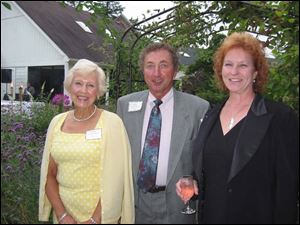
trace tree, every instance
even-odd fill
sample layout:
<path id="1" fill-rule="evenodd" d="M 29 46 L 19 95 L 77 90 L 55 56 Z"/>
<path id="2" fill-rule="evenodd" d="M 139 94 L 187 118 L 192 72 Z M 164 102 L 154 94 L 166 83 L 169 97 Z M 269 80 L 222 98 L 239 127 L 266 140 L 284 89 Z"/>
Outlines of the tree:
<path id="1" fill-rule="evenodd" d="M 90 12 L 93 15 L 97 15 L 103 17 L 108 17 L 110 18 L 118 16 L 122 13 L 124 8 L 120 5 L 119 1 L 62 1 L 63 6 L 65 4 L 71 5 L 79 11 L 85 10 Z"/>
<path id="2" fill-rule="evenodd" d="M 210 49 L 211 40 L 215 35 L 231 33 L 235 31 L 247 31 L 260 36 L 266 37 L 265 46 L 270 48 L 276 58 L 270 70 L 270 81 L 266 92 L 269 97 L 286 103 L 295 109 L 299 110 L 298 96 L 299 96 L 299 31 L 299 1 L 202 1 L 180 2 L 176 2 L 178 7 L 167 17 L 170 18 L 162 23 L 154 23 L 141 28 L 145 30 L 160 26 L 153 38 L 166 40 L 177 47 L 190 46 L 192 45 L 206 49 Z M 207 56 L 211 56 L 207 51 L 201 50 L 209 55 L 198 55 L 203 61 L 207 60 Z M 208 88 L 211 79 L 202 80 L 209 83 L 204 87 Z M 199 70 L 201 70 L 202 66 L 198 59 Z M 210 67 L 213 65 L 206 62 L 206 67 Z M 208 94 L 212 89 L 208 89 Z"/>
<path id="3" fill-rule="evenodd" d="M 76 10 L 81 11 L 83 10 L 88 11 L 91 15 L 90 21 L 84 21 L 88 24 L 97 24 L 97 34 L 103 38 L 103 46 L 95 46 L 95 50 L 97 50 L 105 54 L 111 58 L 111 65 L 108 65 L 110 72 L 110 82 L 109 86 L 111 99 L 115 98 L 120 95 L 119 92 L 120 87 L 119 80 L 123 78 L 120 77 L 121 71 L 125 71 L 126 66 L 128 65 L 129 57 L 127 52 L 125 51 L 132 42 L 132 34 L 129 34 L 126 38 L 124 43 L 122 37 L 125 28 L 116 24 L 115 20 L 122 15 L 123 8 L 118 1 L 62 1 L 62 6 L 67 4 L 73 6 Z M 125 72 L 126 77 L 127 79 L 129 73 Z M 123 86 L 125 90 L 126 86 Z"/>
<path id="4" fill-rule="evenodd" d="M 225 94 L 220 92 L 217 87 L 216 79 L 215 81 L 213 74 L 212 61 L 213 55 L 220 43 L 226 36 L 222 34 L 218 34 L 213 37 L 209 43 L 210 48 L 204 49 L 200 49 L 198 53 L 198 57 L 195 63 L 187 68 L 186 73 L 190 75 L 184 78 L 183 87 L 182 86 L 183 91 L 197 95 L 207 100 L 212 104 L 219 102 L 225 97 Z"/>
<path id="5" fill-rule="evenodd" d="M 168 42 L 178 48 L 192 46 L 204 49 L 199 56 L 198 63 L 198 70 L 204 67 L 213 67 L 209 63 L 215 44 L 212 40 L 217 34 L 227 34 L 236 31 L 247 31 L 257 35 L 266 37 L 265 46 L 270 48 L 276 58 L 276 63 L 273 63 L 270 72 L 270 82 L 266 92 L 269 97 L 286 103 L 295 109 L 299 111 L 298 95 L 299 97 L 299 67 L 298 63 L 299 57 L 299 1 L 174 1 L 176 6 L 172 11 L 168 12 L 167 18 L 160 21 L 146 24 L 141 22 L 132 25 L 132 31 L 136 32 L 137 36 L 133 45 L 129 43 L 123 43 L 121 39 L 122 34 L 113 33 L 114 40 L 111 40 L 115 48 L 118 55 L 116 65 L 121 65 L 115 71 L 116 76 L 122 80 L 126 81 L 129 77 L 137 81 L 141 79 L 141 74 L 137 67 L 131 65 L 137 65 L 138 55 L 140 49 L 150 42 L 157 40 L 162 40 Z M 88 1 L 90 2 L 79 2 L 76 7 L 82 10 L 84 5 L 91 12 L 95 14 L 95 20 L 99 14 L 108 16 L 112 14 L 110 10 L 104 9 L 111 6 L 108 2 Z M 215 92 L 212 78 L 213 74 L 208 72 L 204 79 L 200 79 L 205 89 L 201 91 L 201 95 L 208 96 Z M 121 86 L 123 90 L 122 94 L 132 91 L 138 90 L 143 87 L 143 83 L 134 82 L 133 89 L 128 89 L 128 83 L 124 82 Z M 196 76 L 203 73 L 195 73 L 197 70 L 197 64 L 190 71 L 197 75 Z M 108 26 L 109 22 L 105 23 L 101 22 L 100 25 Z M 199 95 L 200 91 L 190 90 Z M 201 63 L 201 59 L 206 62 L 205 66 Z M 215 96 L 216 102 L 221 96 Z M 117 62 L 122 59 L 122 64 Z M 111 81 L 116 83 L 116 78 Z"/>

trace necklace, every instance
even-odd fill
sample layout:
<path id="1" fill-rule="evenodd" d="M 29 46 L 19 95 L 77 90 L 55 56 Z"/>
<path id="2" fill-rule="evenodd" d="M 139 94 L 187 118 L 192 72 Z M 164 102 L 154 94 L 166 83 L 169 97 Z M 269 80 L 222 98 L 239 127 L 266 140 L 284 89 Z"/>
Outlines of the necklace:
<path id="1" fill-rule="evenodd" d="M 73 119 L 76 121 L 81 122 L 89 120 L 96 112 L 97 107 L 96 106 L 95 104 L 94 106 L 94 110 L 91 115 L 86 118 L 80 119 L 76 118 L 75 115 L 75 110 L 73 114 Z"/>
<path id="2" fill-rule="evenodd" d="M 232 118 L 231 116 L 228 126 L 228 127 L 230 131 L 233 126 L 235 121 L 233 116 Z"/>
<path id="3" fill-rule="evenodd" d="M 233 117 L 231 117 L 228 127 L 230 130 L 233 126 L 235 121 Z"/>
<path id="4" fill-rule="evenodd" d="M 235 118 L 244 110 L 242 109 L 246 109 L 244 108 L 248 106 L 251 104 L 248 104 L 244 105 L 237 113 L 236 112 L 234 116 L 232 115 L 229 121 L 228 128 L 229 130 L 233 128 L 231 127 L 233 127 L 235 123 Z"/>

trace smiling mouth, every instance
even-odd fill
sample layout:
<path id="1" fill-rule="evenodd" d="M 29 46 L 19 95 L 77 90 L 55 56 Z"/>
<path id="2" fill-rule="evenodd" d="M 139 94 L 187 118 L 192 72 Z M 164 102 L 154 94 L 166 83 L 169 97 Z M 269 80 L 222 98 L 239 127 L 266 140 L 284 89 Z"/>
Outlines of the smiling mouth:
<path id="1" fill-rule="evenodd" d="M 76 98 L 80 101 L 87 101 L 89 99 L 86 97 L 80 97 L 80 96 Z"/>
<path id="2" fill-rule="evenodd" d="M 163 82 L 161 81 L 153 81 L 151 82 L 155 85 L 159 85 Z"/>
<path id="3" fill-rule="evenodd" d="M 240 82 L 241 80 L 242 79 L 230 78 L 229 77 L 229 81 L 232 82 Z"/>

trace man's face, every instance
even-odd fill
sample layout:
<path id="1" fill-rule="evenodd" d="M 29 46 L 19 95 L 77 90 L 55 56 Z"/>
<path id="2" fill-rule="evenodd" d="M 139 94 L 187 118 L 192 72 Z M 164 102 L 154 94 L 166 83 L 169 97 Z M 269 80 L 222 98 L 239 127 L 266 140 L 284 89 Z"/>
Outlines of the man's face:
<path id="1" fill-rule="evenodd" d="M 169 92 L 173 85 L 173 79 L 177 72 L 174 67 L 170 53 L 166 50 L 162 49 L 158 50 L 148 53 L 145 58 L 143 70 L 145 82 L 146 82 L 150 91 L 156 98 L 160 99 Z"/>

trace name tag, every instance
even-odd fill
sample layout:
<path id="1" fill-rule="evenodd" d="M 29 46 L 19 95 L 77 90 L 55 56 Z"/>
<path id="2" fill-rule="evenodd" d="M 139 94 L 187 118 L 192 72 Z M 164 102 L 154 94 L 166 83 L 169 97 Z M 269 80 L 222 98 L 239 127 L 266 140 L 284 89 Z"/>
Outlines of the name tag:
<path id="1" fill-rule="evenodd" d="M 97 129 L 93 130 L 90 130 L 86 132 L 86 139 L 89 140 L 97 139 L 101 139 L 102 135 L 102 133 L 101 129 Z"/>
<path id="2" fill-rule="evenodd" d="M 136 101 L 134 102 L 129 102 L 128 112 L 132 112 L 141 110 L 142 106 L 142 101 Z"/>

